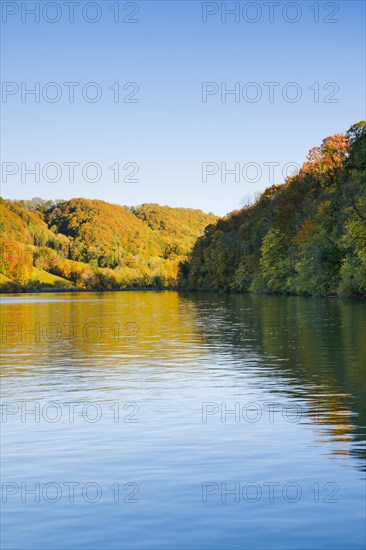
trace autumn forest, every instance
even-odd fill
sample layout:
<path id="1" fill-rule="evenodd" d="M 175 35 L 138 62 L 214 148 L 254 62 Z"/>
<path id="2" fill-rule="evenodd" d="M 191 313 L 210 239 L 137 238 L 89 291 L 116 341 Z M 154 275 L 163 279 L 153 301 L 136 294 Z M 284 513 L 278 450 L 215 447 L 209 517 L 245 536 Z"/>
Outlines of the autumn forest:
<path id="1" fill-rule="evenodd" d="M 144 204 L 134 207 L 119 206 L 102 201 L 79 198 L 68 200 L 48 201 L 37 198 L 30 200 L 0 200 L 2 241 L 1 245 L 0 286 L 2 292 L 16 292 L 63 289 L 76 290 L 115 290 L 129 288 L 178 288 L 193 290 L 366 297 L 366 122 L 359 122 L 351 127 L 348 132 L 325 138 L 320 146 L 311 149 L 300 171 L 284 182 L 267 188 L 253 203 L 222 218 L 193 209 Z"/>

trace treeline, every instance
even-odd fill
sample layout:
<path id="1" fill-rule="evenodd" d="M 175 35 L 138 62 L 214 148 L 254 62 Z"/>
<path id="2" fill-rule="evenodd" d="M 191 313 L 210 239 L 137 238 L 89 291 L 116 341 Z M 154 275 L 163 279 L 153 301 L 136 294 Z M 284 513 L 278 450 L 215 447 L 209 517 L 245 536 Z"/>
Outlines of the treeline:
<path id="1" fill-rule="evenodd" d="M 37 198 L 30 201 L 13 201 L 0 199 L 0 227 L 2 237 L 0 267 L 0 291 L 13 292 L 57 288 L 110 290 L 137 287 L 167 288 L 177 284 L 179 263 L 185 260 L 194 243 L 208 224 L 216 221 L 217 217 L 197 210 L 146 204 L 131 208 L 107 203 L 103 201 L 82 199 L 47 201 Z"/>
<path id="2" fill-rule="evenodd" d="M 128 288 L 170 288 L 178 285 L 182 288 L 242 292 L 260 292 L 307 295 L 337 295 L 366 297 L 366 122 L 358 122 L 346 133 L 326 138 L 320 146 L 312 149 L 298 174 L 287 179 L 285 183 L 268 188 L 254 204 L 221 219 L 201 211 L 148 204 L 130 208 L 96 200 L 80 199 L 47 201 L 37 198 L 30 201 L 13 201 L 0 199 L 1 256 L 0 261 L 0 291 L 5 292 L 62 288 L 109 290 Z"/>
<path id="3" fill-rule="evenodd" d="M 198 239 L 189 258 L 182 263 L 180 273 L 180 286 L 190 289 L 217 290 L 242 292 L 253 291 L 258 292 L 306 295 L 321 295 L 366 296 L 366 122 L 359 122 L 351 127 L 347 133 L 326 138 L 320 146 L 312 149 L 298 174 L 288 178 L 284 184 L 271 186 L 261 195 L 255 204 L 229 215 L 206 228 L 204 235 Z"/>

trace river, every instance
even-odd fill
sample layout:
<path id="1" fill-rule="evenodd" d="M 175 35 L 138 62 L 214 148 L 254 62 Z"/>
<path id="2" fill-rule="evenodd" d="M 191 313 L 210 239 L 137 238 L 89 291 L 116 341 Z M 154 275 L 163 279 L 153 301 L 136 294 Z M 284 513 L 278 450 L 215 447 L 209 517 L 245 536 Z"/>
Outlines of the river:
<path id="1" fill-rule="evenodd" d="M 8 549 L 189 549 L 362 549 L 365 542 L 365 432 L 366 304 L 332 299 L 140 291 L 132 292 L 7 295 L 2 297 L 2 522 L 2 547 Z"/>

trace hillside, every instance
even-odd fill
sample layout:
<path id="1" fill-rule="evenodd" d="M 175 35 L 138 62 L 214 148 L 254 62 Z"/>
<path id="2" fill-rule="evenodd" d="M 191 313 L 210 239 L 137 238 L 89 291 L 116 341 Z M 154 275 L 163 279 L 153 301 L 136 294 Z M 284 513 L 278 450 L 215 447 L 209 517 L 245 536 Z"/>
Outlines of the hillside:
<path id="1" fill-rule="evenodd" d="M 202 235 L 202 228 L 206 227 L 209 223 L 215 222 L 218 218 L 212 215 L 209 216 L 201 211 L 185 208 L 174 208 L 167 206 L 160 206 L 156 204 L 145 204 L 131 209 L 135 215 L 149 226 L 153 231 L 158 233 L 158 241 L 164 257 L 168 258 L 173 255 L 184 256 L 188 254 L 198 237 Z"/>
<path id="2" fill-rule="evenodd" d="M 44 201 L 40 198 L 29 201 L 12 201 L 0 199 L 0 226 L 2 234 L 0 269 L 0 291 L 9 292 L 50 288 L 105 289 L 120 289 L 128 287 L 168 288 L 178 284 L 181 288 L 219 291 L 285 293 L 308 295 L 327 295 L 366 296 L 366 122 L 361 122 L 352 126 L 347 133 L 326 138 L 320 146 L 312 149 L 298 174 L 288 178 L 284 184 L 276 184 L 266 190 L 255 203 L 221 219 L 198 210 L 147 204 L 129 208 L 101 201 L 77 198 L 66 201 Z"/>
<path id="3" fill-rule="evenodd" d="M 361 122 L 352 126 L 347 133 L 326 138 L 320 146 L 312 149 L 298 174 L 288 178 L 285 184 L 269 187 L 253 205 L 231 214 L 206 228 L 204 236 L 198 239 L 190 257 L 181 267 L 180 282 L 182 287 L 190 289 L 217 290 L 243 292 L 252 291 L 306 295 L 329 295 L 366 296 L 366 122 Z"/>
<path id="4" fill-rule="evenodd" d="M 5 292 L 61 287 L 87 289 L 116 289 L 130 287 L 167 287 L 177 284 L 178 266 L 187 256 L 197 238 L 208 224 L 217 221 L 216 216 L 191 209 L 172 208 L 148 204 L 132 208 L 110 204 L 103 201 L 77 198 L 66 201 L 44 201 L 40 199 L 29 201 L 12 201 L 0 199 L 0 220 L 2 237 L 0 271 L 0 289 Z"/>

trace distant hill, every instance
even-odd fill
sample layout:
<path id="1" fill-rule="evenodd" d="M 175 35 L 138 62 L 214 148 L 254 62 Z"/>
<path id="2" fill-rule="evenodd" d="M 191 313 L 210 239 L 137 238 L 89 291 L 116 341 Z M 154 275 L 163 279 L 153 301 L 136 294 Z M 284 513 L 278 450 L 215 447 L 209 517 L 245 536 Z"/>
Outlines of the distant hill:
<path id="1" fill-rule="evenodd" d="M 204 228 L 217 220 L 216 216 L 197 210 L 146 204 L 131 208 L 107 203 L 103 201 L 77 198 L 66 201 L 46 201 L 37 198 L 30 201 L 12 201 L 0 199 L 0 224 L 2 236 L 0 270 L 0 291 L 7 292 L 61 287 L 87 289 L 116 289 L 128 287 L 167 287 L 177 285 L 178 264 L 185 259 L 199 236 L 203 234 Z"/>
<path id="2" fill-rule="evenodd" d="M 254 204 L 233 213 L 206 228 L 204 235 L 197 240 L 189 259 L 182 264 L 180 275 L 180 286 L 190 289 L 219 290 L 240 292 L 253 291 L 272 293 L 290 293 L 304 295 L 329 295 L 366 296 L 366 122 L 360 122 L 352 126 L 347 133 L 326 138 L 320 146 L 312 149 L 298 174 L 288 178 L 283 185 L 274 185 L 266 190 Z"/>
<path id="3" fill-rule="evenodd" d="M 45 201 L 38 198 L 31 201 L 12 201 L 0 199 L 0 224 L 2 235 L 0 267 L 0 291 L 5 292 L 62 288 L 87 289 L 160 288 L 179 287 L 185 289 L 245 292 L 289 293 L 303 295 L 334 295 L 366 297 L 366 121 L 352 126 L 348 132 L 325 138 L 320 146 L 312 149 L 298 174 L 288 178 L 285 183 L 271 186 L 251 205 L 222 218 L 197 210 L 148 204 L 133 207 L 119 206 L 102 201 L 77 198 L 66 201 Z"/>

